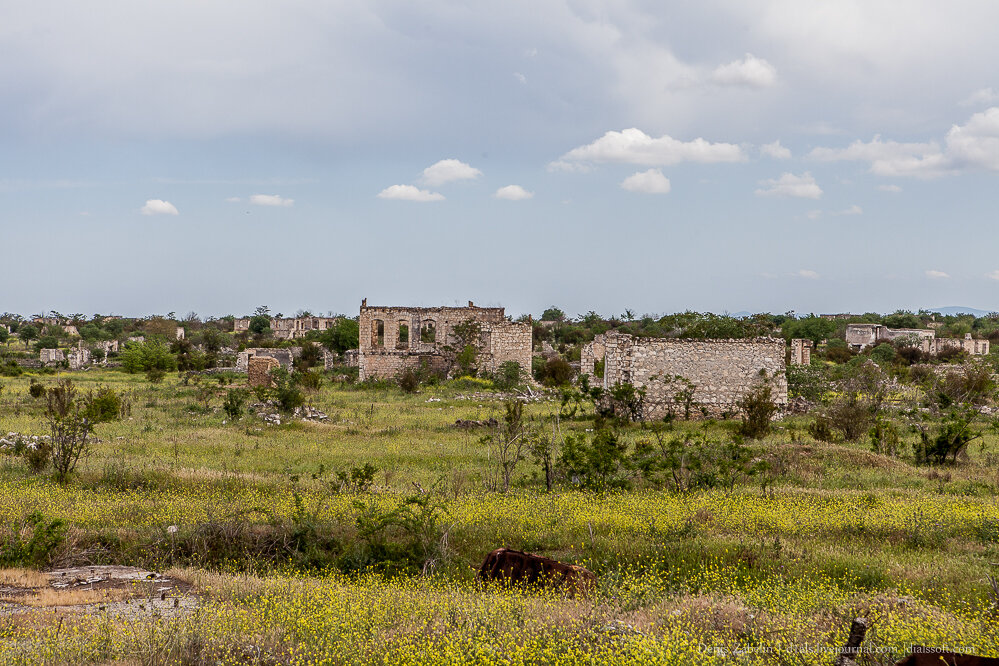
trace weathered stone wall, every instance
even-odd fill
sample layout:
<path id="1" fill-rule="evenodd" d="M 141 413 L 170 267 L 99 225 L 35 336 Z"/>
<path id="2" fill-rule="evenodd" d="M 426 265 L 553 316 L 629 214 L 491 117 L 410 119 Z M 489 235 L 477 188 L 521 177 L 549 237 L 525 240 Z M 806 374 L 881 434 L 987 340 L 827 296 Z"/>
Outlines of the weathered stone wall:
<path id="1" fill-rule="evenodd" d="M 483 326 L 484 347 L 480 359 L 480 370 L 491 373 L 496 373 L 504 363 L 512 361 L 518 363 L 523 371 L 530 375 L 532 364 L 532 327 L 526 324 L 504 321 L 493 323 L 488 323 Z"/>
<path id="2" fill-rule="evenodd" d="M 586 374 L 592 377 L 595 376 L 595 366 L 596 362 L 604 359 L 606 354 L 606 334 L 597 334 L 592 342 L 587 343 L 582 346 L 579 374 L 581 375 Z"/>
<path id="3" fill-rule="evenodd" d="M 64 351 L 60 349 L 40 349 L 40 360 L 44 365 L 52 364 L 64 361 L 66 357 Z"/>
<path id="4" fill-rule="evenodd" d="M 936 354 L 946 349 L 950 349 L 954 348 L 961 349 L 970 355 L 988 355 L 990 352 L 990 341 L 986 339 L 973 339 L 970 333 L 965 335 L 964 339 L 954 338 L 936 338 L 933 342 L 932 354 Z"/>
<path id="5" fill-rule="evenodd" d="M 813 341 L 806 339 L 791 339 L 790 365 L 810 365 L 811 361 L 811 352 Z"/>
<path id="6" fill-rule="evenodd" d="M 785 372 L 785 344 L 783 340 L 771 338 L 720 340 L 703 340 L 636 338 L 630 335 L 611 332 L 606 335 L 605 372 L 603 386 L 608 389 L 619 383 L 630 383 L 647 391 L 645 406 L 642 416 L 645 420 L 665 417 L 674 390 L 664 379 L 678 375 L 695 384 L 694 400 L 712 416 L 738 412 L 737 401 L 765 379 L 772 385 L 774 401 L 783 408 L 787 403 L 787 384 Z"/>
<path id="7" fill-rule="evenodd" d="M 446 372 L 448 363 L 443 346 L 457 346 L 458 342 L 454 332 L 456 326 L 470 320 L 480 324 L 479 363 L 480 370 L 493 373 L 504 362 L 512 360 L 520 363 L 525 372 L 530 373 L 532 340 L 530 324 L 508 322 L 503 308 L 478 308 L 471 301 L 467 307 L 410 308 L 406 307 L 368 307 L 365 299 L 360 307 L 359 326 L 360 334 L 358 355 L 359 379 L 393 377 L 406 368 L 417 368 L 424 365 L 437 372 Z"/>
<path id="8" fill-rule="evenodd" d="M 89 349 L 81 346 L 77 348 L 70 350 L 67 355 L 68 365 L 71 370 L 78 370 L 89 364 L 91 360 L 91 353 Z"/>
<path id="9" fill-rule="evenodd" d="M 292 348 L 248 348 L 237 355 L 236 367 L 238 372 L 248 372 L 249 360 L 254 357 L 268 357 L 276 359 L 283 368 L 291 370 L 295 358 L 299 356 L 301 352 L 301 347 L 296 347 Z"/>
<path id="10" fill-rule="evenodd" d="M 252 387 L 261 386 L 271 387 L 273 383 L 270 373 L 272 369 L 280 367 L 279 361 L 274 358 L 266 356 L 253 356 L 248 359 L 248 385 Z"/>

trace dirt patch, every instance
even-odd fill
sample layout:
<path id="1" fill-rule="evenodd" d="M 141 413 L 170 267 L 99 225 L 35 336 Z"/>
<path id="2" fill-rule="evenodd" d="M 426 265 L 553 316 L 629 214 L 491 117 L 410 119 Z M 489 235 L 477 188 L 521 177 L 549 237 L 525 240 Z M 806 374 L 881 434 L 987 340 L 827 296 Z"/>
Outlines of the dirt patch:
<path id="1" fill-rule="evenodd" d="M 87 614 L 104 613 L 119 617 L 136 618 L 149 615 L 172 616 L 193 611 L 200 602 L 190 583 L 181 579 L 134 567 L 103 565 L 66 568 L 47 572 L 13 569 L 0 571 L 0 615 L 13 615 L 26 612 L 33 608 L 46 608 Z"/>

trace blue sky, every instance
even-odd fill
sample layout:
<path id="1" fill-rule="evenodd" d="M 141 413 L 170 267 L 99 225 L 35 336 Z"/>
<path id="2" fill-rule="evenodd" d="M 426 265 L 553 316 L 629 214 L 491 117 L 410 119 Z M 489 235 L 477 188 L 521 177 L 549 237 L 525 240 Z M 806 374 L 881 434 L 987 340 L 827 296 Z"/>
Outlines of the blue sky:
<path id="1" fill-rule="evenodd" d="M 998 5 L 990 2 L 833 2 L 703 0 L 698 2 L 511 0 L 503 3 L 342 1 L 0 2 L 0 242 L 3 252 L 0 311 L 239 314 L 266 303 L 275 311 L 355 312 L 362 297 L 372 303 L 430 305 L 475 302 L 536 314 L 552 303 L 570 312 L 771 311 L 859 311 L 958 305 L 999 310 L 999 231 L 997 224 L 999 144 Z"/>

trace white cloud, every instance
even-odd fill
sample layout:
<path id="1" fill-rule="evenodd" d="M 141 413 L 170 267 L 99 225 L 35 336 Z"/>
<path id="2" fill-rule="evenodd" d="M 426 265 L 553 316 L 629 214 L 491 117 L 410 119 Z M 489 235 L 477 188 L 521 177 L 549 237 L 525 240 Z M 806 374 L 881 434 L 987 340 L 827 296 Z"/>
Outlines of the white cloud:
<path id="1" fill-rule="evenodd" d="M 522 84 L 526 84 L 527 82 L 526 76 L 519 72 L 514 72 L 514 76 L 517 80 L 518 82 Z"/>
<path id="2" fill-rule="evenodd" d="M 971 169 L 981 169 L 999 171 L 999 107 L 991 107 L 985 111 L 973 114 L 964 125 L 954 125 L 946 134 L 943 147 L 937 142 L 915 143 L 902 143 L 882 140 L 877 134 L 870 142 L 855 141 L 846 148 L 838 149 L 820 147 L 812 150 L 808 157 L 822 161 L 839 161 L 848 160 L 869 162 L 871 172 L 879 176 L 900 177 L 935 178 Z"/>
<path id="3" fill-rule="evenodd" d="M 771 87 L 777 83 L 777 73 L 775 68 L 767 61 L 747 53 L 743 59 L 719 66 L 712 73 L 710 78 L 713 83 L 725 86 L 745 86 L 757 88 Z"/>
<path id="4" fill-rule="evenodd" d="M 731 162 L 741 162 L 746 160 L 746 155 L 738 145 L 727 143 L 711 143 L 700 137 L 688 142 L 675 139 L 667 135 L 655 139 L 635 127 L 621 131 L 609 131 L 590 144 L 573 149 L 551 164 L 550 168 L 566 171 L 565 164 L 578 162 L 589 163 L 620 163 L 653 166 L 666 166 L 686 162 L 708 163 Z"/>
<path id="5" fill-rule="evenodd" d="M 821 210 L 815 209 L 817 210 L 811 210 L 806 213 L 806 217 L 811 220 L 818 219 L 822 214 Z"/>
<path id="6" fill-rule="evenodd" d="M 863 209 L 858 205 L 855 204 L 843 210 L 834 212 L 833 214 L 836 215 L 846 216 L 861 215 L 863 214 Z"/>
<path id="7" fill-rule="evenodd" d="M 992 87 L 986 87 L 976 91 L 963 100 L 958 103 L 962 106 L 976 106 L 982 104 L 987 104 L 999 101 L 999 94 Z"/>
<path id="8" fill-rule="evenodd" d="M 290 207 L 294 205 L 294 199 L 286 198 L 277 195 L 255 194 L 250 196 L 249 200 L 251 204 L 262 206 L 275 206 Z"/>
<path id="9" fill-rule="evenodd" d="M 790 159 L 792 156 L 791 151 L 787 148 L 781 145 L 780 141 L 778 140 L 769 144 L 765 144 L 760 147 L 760 151 L 762 155 L 776 159 Z"/>
<path id="10" fill-rule="evenodd" d="M 811 173 L 807 172 L 799 176 L 785 171 L 779 178 L 760 181 L 761 188 L 754 192 L 759 196 L 767 196 L 790 197 L 818 199 L 823 193 Z"/>
<path id="11" fill-rule="evenodd" d="M 796 276 L 807 279 L 817 279 L 821 276 L 816 271 L 807 269 L 801 269 L 795 273 Z"/>
<path id="12" fill-rule="evenodd" d="M 892 193 L 898 193 L 902 191 L 902 189 L 900 186 L 893 184 L 887 184 L 878 186 L 879 190 Z"/>
<path id="13" fill-rule="evenodd" d="M 241 198 L 239 197 L 227 197 L 224 201 L 231 203 L 237 203 L 241 202 Z"/>
<path id="14" fill-rule="evenodd" d="M 439 193 L 422 190 L 412 185 L 393 185 L 381 191 L 377 196 L 382 199 L 399 200 L 422 202 L 440 201 L 446 199 L 443 195 Z"/>
<path id="15" fill-rule="evenodd" d="M 986 275 L 988 278 L 999 281 L 999 270 L 995 270 Z"/>
<path id="16" fill-rule="evenodd" d="M 631 192 L 650 194 L 665 194 L 670 192 L 671 186 L 669 179 L 659 170 L 654 168 L 643 172 L 638 172 L 626 178 L 621 184 L 621 188 Z"/>
<path id="17" fill-rule="evenodd" d="M 144 215 L 155 215 L 160 214 L 177 215 L 179 214 L 177 208 L 169 202 L 158 199 L 151 199 L 146 201 L 140 212 Z"/>
<path id="18" fill-rule="evenodd" d="M 453 181 L 473 179 L 483 175 L 480 170 L 456 159 L 444 159 L 424 169 L 420 182 L 432 187 L 436 187 Z"/>
<path id="19" fill-rule="evenodd" d="M 499 188 L 494 194 L 494 198 L 516 201 L 529 199 L 533 197 L 533 193 L 529 192 L 519 185 L 509 185 Z"/>
<path id="20" fill-rule="evenodd" d="M 924 272 L 928 278 L 935 279 L 945 279 L 950 278 L 950 275 L 945 272 L 937 270 L 928 270 Z"/>

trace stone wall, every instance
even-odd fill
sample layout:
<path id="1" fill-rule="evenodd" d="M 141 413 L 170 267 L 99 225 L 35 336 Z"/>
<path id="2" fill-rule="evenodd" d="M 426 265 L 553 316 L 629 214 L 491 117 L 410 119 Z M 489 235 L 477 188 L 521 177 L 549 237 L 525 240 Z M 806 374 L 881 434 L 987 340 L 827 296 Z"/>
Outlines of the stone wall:
<path id="1" fill-rule="evenodd" d="M 71 370 L 78 370 L 89 364 L 91 361 L 91 353 L 89 349 L 82 346 L 71 350 L 67 355 L 68 365 Z"/>
<path id="2" fill-rule="evenodd" d="M 58 363 L 65 360 L 65 354 L 63 350 L 59 349 L 40 349 L 40 361 L 45 365 Z"/>
<path id="3" fill-rule="evenodd" d="M 955 348 L 960 349 L 971 355 L 988 355 L 990 352 L 990 341 L 986 339 L 973 339 L 969 332 L 963 339 L 957 338 L 938 338 L 934 339 L 933 344 L 932 353 L 936 354 L 946 349 L 951 349 Z"/>
<path id="4" fill-rule="evenodd" d="M 253 356 L 248 359 L 248 385 L 252 387 L 261 386 L 270 387 L 273 383 L 270 373 L 272 369 L 280 367 L 279 361 L 274 358 L 266 356 Z"/>
<path id="5" fill-rule="evenodd" d="M 970 355 L 986 355 L 990 352 L 989 341 L 972 338 L 970 333 L 965 335 L 965 339 L 953 338 L 936 338 L 936 329 L 893 329 L 877 324 L 847 324 L 845 338 L 848 345 L 853 351 L 861 351 L 871 346 L 904 338 L 911 338 L 923 352 L 934 355 L 945 349 L 954 348 L 961 348 Z"/>
<path id="6" fill-rule="evenodd" d="M 586 374 L 595 377 L 595 366 L 596 362 L 605 358 L 606 352 L 606 334 L 600 334 L 595 336 L 593 341 L 583 345 L 581 351 L 580 369 L 579 372 L 580 375 Z"/>
<path id="7" fill-rule="evenodd" d="M 450 363 L 446 347 L 457 347 L 459 342 L 454 332 L 455 327 L 470 320 L 479 324 L 480 328 L 478 364 L 480 371 L 493 373 L 506 361 L 516 361 L 530 377 L 531 365 L 532 331 L 530 323 L 507 322 L 503 308 L 479 308 L 470 301 L 468 307 L 411 308 L 407 307 L 369 307 L 365 299 L 360 308 L 359 325 L 360 333 L 358 361 L 360 379 L 393 377 L 406 368 L 418 368 L 423 365 L 436 372 L 448 373 Z"/>
<path id="8" fill-rule="evenodd" d="M 811 353 L 813 342 L 807 339 L 791 339 L 790 365 L 810 365 L 811 361 Z"/>
<path id="9" fill-rule="evenodd" d="M 783 408 L 787 403 L 787 384 L 785 372 L 785 344 L 783 340 L 771 338 L 716 340 L 703 340 L 636 338 L 630 335 L 611 332 L 606 335 L 605 371 L 603 385 L 606 390 L 625 381 L 647 391 L 642 418 L 652 420 L 667 415 L 676 386 L 667 381 L 678 374 L 695 385 L 694 399 L 712 417 L 740 411 L 736 402 L 765 379 L 772 385 L 774 401 Z"/>
<path id="10" fill-rule="evenodd" d="M 279 362 L 280 366 L 290 371 L 293 365 L 294 359 L 300 355 L 301 351 L 301 347 L 295 347 L 291 348 L 248 348 L 237 355 L 236 368 L 238 372 L 248 372 L 249 360 L 254 357 L 268 357 L 273 358 Z"/>

